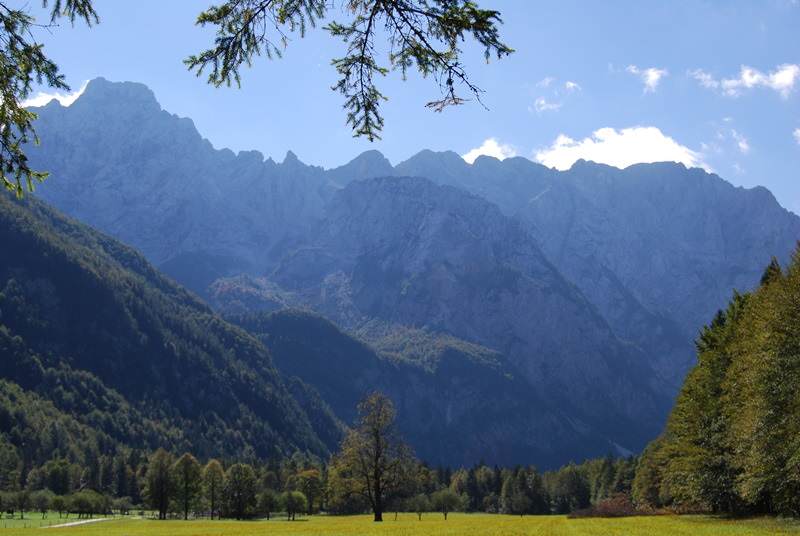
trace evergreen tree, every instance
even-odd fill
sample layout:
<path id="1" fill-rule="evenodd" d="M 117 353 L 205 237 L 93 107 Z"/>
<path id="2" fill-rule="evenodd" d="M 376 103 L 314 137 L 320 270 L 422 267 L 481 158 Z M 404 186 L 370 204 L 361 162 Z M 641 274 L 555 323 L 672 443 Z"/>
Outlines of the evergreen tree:
<path id="1" fill-rule="evenodd" d="M 773 281 L 779 280 L 783 275 L 783 273 L 779 262 L 776 257 L 773 256 L 770 261 L 770 262 L 764 271 L 761 278 L 760 283 L 763 287 Z"/>
<path id="2" fill-rule="evenodd" d="M 13 491 L 19 488 L 20 482 L 20 471 L 21 461 L 17 449 L 0 435 L 0 492 L 5 491 Z"/>
<path id="3" fill-rule="evenodd" d="M 33 126 L 36 115 L 23 107 L 23 102 L 31 95 L 35 84 L 45 84 L 53 88 L 65 90 L 70 89 L 57 66 L 46 54 L 43 45 L 35 40 L 35 31 L 54 25 L 60 18 L 65 17 L 73 22 L 78 18 L 90 25 L 99 21 L 90 0 L 55 0 L 51 5 L 50 24 L 40 25 L 32 14 L 22 9 L 9 8 L 5 3 L 0 3 L 0 56 L 4 59 L 0 64 L 0 145 L 0 185 L 21 195 L 27 189 L 33 191 L 34 182 L 43 180 L 48 174 L 30 168 L 23 146 L 32 141 L 38 143 Z M 43 4 L 46 8 L 51 2 L 43 0 Z"/>
<path id="4" fill-rule="evenodd" d="M 796 516 L 800 514 L 800 422 L 798 387 L 800 380 L 800 253 L 796 252 L 784 274 L 774 259 L 765 271 L 761 286 L 749 295 L 735 294 L 726 311 L 718 313 L 697 340 L 698 362 L 687 378 L 670 417 L 664 434 L 647 448 L 639 461 L 633 485 L 633 496 L 637 504 L 652 506 L 704 507 L 717 513 L 764 512 Z"/>

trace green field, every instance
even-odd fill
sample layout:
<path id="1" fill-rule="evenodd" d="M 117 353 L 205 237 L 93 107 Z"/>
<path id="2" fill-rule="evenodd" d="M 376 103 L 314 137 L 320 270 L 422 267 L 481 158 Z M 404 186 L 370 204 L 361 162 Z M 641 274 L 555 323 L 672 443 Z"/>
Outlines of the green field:
<path id="1" fill-rule="evenodd" d="M 43 519 L 40 513 L 33 512 L 29 512 L 21 519 L 17 516 L 10 518 L 5 515 L 0 520 L 0 530 L 4 529 L 21 528 L 35 528 L 61 524 L 70 521 L 75 521 L 78 519 L 67 519 L 59 518 L 57 513 L 52 513 Z M 10 533 L 10 530 L 2 532 L 4 535 Z"/>
<path id="2" fill-rule="evenodd" d="M 750 536 L 785 534 L 800 535 L 800 523 L 770 519 L 726 520 L 700 516 L 667 516 L 614 519 L 568 519 L 560 516 L 544 517 L 514 517 L 510 516 L 452 514 L 446 522 L 439 515 L 427 514 L 419 522 L 414 514 L 401 514 L 396 522 L 392 513 L 383 524 L 374 524 L 369 516 L 336 517 L 316 516 L 292 522 L 283 520 L 239 522 L 231 521 L 158 521 L 142 519 L 117 519 L 79 526 L 60 528 L 9 528 L 1 530 L 3 535 L 96 536 L 254 536 L 258 535 L 331 536 L 376 535 L 407 536 L 425 535 L 468 536 L 656 536 L 662 535 L 711 536 L 743 535 Z"/>

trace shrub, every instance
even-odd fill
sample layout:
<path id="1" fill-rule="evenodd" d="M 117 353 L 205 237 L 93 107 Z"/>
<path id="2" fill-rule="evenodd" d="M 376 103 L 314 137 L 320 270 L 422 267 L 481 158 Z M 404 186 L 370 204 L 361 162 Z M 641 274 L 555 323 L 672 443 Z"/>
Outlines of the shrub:
<path id="1" fill-rule="evenodd" d="M 634 505 L 629 495 L 624 493 L 619 493 L 602 500 L 588 508 L 575 511 L 569 514 L 569 518 L 592 517 L 606 517 L 604 518 L 633 516 L 642 514 Z"/>

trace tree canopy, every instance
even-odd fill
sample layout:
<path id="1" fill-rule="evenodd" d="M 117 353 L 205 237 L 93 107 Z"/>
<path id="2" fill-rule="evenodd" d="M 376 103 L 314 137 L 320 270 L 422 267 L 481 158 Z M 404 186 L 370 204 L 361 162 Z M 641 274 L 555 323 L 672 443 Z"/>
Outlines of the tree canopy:
<path id="1" fill-rule="evenodd" d="M 685 381 L 663 435 L 646 449 L 640 460 L 634 484 L 634 497 L 640 505 L 730 513 L 772 513 L 800 516 L 800 411 L 800 400 L 797 389 L 800 377 L 800 249 L 795 254 L 785 270 L 773 259 L 765 270 L 760 287 L 745 295 L 735 293 L 726 310 L 720 311 L 701 333 L 697 342 L 698 362 Z"/>
<path id="2" fill-rule="evenodd" d="M 345 495 L 357 495 L 363 497 L 372 508 L 375 521 L 382 521 L 382 513 L 388 502 L 398 491 L 406 488 L 406 483 L 412 473 L 411 468 L 414 462 L 410 448 L 400 439 L 395 426 L 395 409 L 390 399 L 379 393 L 373 393 L 365 398 L 359 405 L 359 423 L 343 440 L 340 453 L 332 460 L 332 472 L 336 475 L 334 479 L 339 485 Z"/>
<path id="3" fill-rule="evenodd" d="M 394 70 L 400 71 L 404 79 L 409 69 L 416 68 L 422 76 L 434 78 L 442 93 L 426 105 L 439 112 L 448 106 L 462 104 L 465 100 L 458 92 L 460 87 L 479 100 L 482 90 L 472 82 L 461 59 L 461 45 L 469 36 L 482 47 L 487 61 L 494 56 L 499 59 L 514 51 L 500 39 L 498 26 L 502 23 L 499 11 L 481 8 L 473 0 L 343 0 L 339 2 L 328 0 L 229 0 L 203 11 L 196 20 L 198 25 L 215 27 L 217 32 L 214 46 L 185 60 L 187 67 L 200 75 L 207 71 L 209 83 L 216 86 L 241 84 L 241 66 L 251 66 L 256 56 L 280 58 L 292 34 L 304 35 L 338 6 L 346 19 L 342 22 L 332 20 L 323 27 L 333 37 L 343 40 L 347 48 L 344 56 L 331 60 L 340 78 L 332 88 L 342 94 L 349 124 L 355 136 L 363 136 L 372 141 L 379 138 L 384 124 L 379 105 L 387 98 L 378 88 L 376 80 Z M 389 48 L 385 61 L 379 60 L 380 40 Z"/>
<path id="4" fill-rule="evenodd" d="M 44 7 L 51 6 L 49 23 L 39 24 L 28 11 L 8 7 L 4 2 L 0 2 L 0 181 L 4 187 L 21 196 L 26 188 L 32 191 L 36 182 L 45 180 L 47 172 L 34 170 L 30 166 L 23 146 L 31 141 L 38 143 L 32 122 L 36 119 L 36 114 L 24 108 L 22 104 L 30 95 L 36 84 L 63 90 L 69 90 L 67 82 L 55 63 L 45 53 L 43 45 L 36 40 L 34 31 L 51 27 L 64 17 L 72 23 L 79 19 L 89 25 L 100 22 L 90 0 L 41 0 Z"/>

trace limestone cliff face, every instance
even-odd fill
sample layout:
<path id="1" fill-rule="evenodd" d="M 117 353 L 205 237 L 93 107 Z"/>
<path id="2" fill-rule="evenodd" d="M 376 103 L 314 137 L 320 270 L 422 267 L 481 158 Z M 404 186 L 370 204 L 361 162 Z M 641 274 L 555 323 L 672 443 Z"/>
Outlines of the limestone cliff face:
<path id="1" fill-rule="evenodd" d="M 425 177 L 469 190 L 498 205 L 504 213 L 524 222 L 550 261 L 587 296 L 620 337 L 633 342 L 655 356 L 657 373 L 677 389 L 694 358 L 692 341 L 698 331 L 731 296 L 733 289 L 748 290 L 758 283 L 761 272 L 773 255 L 786 262 L 800 235 L 800 218 L 780 206 L 768 190 L 760 187 L 749 189 L 735 187 L 714 174 L 672 163 L 640 164 L 623 170 L 580 160 L 569 171 L 557 172 L 519 157 L 501 161 L 488 157 L 479 157 L 472 166 L 458 160 L 456 153 L 424 151 L 395 167 L 395 173 Z"/>
<path id="2" fill-rule="evenodd" d="M 236 154 L 228 150 L 216 150 L 197 131 L 190 119 L 180 118 L 162 110 L 151 91 L 144 85 L 132 83 L 111 83 L 101 78 L 91 81 L 82 96 L 67 109 L 55 101 L 37 111 L 40 117 L 35 124 L 43 144 L 31 155 L 38 167 L 53 171 L 50 179 L 38 190 L 42 198 L 71 215 L 138 248 L 155 264 L 171 266 L 185 275 L 189 267 L 202 263 L 210 273 L 200 282 L 206 285 L 218 275 L 260 269 L 287 247 L 304 237 L 331 191 L 321 169 L 303 165 L 290 152 L 279 165 L 255 151 Z"/>
<path id="3" fill-rule="evenodd" d="M 333 197 L 311 244 L 287 256 L 268 279 L 300 303 L 379 344 L 386 337 L 369 326 L 397 326 L 447 334 L 491 349 L 505 356 L 537 394 L 548 400 L 557 401 L 567 414 L 593 428 L 603 421 L 606 437 L 631 450 L 638 448 L 640 438 L 650 435 L 649 423 L 659 421 L 666 406 L 665 388 L 656 380 L 646 354 L 619 339 L 584 296 L 551 265 L 523 226 L 483 199 L 453 187 L 437 185 L 425 179 L 385 178 L 353 182 Z M 223 309 L 229 301 L 223 293 L 217 296 Z M 260 285 L 266 301 L 269 285 Z M 242 293 L 241 286 L 231 285 L 235 292 Z"/>
<path id="4" fill-rule="evenodd" d="M 482 156 L 470 166 L 455 153 L 423 152 L 393 167 L 378 151 L 370 151 L 339 168 L 326 170 L 302 164 L 292 152 L 279 164 L 255 152 L 217 150 L 199 134 L 190 120 L 164 112 L 146 86 L 96 79 L 68 109 L 54 102 L 38 110 L 37 129 L 43 144 L 31 152 L 33 166 L 53 172 L 36 194 L 61 210 L 141 250 L 158 267 L 227 313 L 309 307 L 379 348 L 411 331 L 449 337 L 496 352 L 539 399 L 554 401 L 567 419 L 595 436 L 633 450 L 661 426 L 666 399 L 674 395 L 693 358 L 693 337 L 734 291 L 751 289 L 772 254 L 785 261 L 800 236 L 800 218 L 780 207 L 768 190 L 736 188 L 715 175 L 673 164 L 636 165 L 624 170 L 581 161 L 562 173 L 518 157 L 502 161 Z M 434 339 L 419 338 L 420 352 L 429 352 Z"/>

